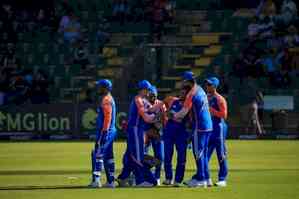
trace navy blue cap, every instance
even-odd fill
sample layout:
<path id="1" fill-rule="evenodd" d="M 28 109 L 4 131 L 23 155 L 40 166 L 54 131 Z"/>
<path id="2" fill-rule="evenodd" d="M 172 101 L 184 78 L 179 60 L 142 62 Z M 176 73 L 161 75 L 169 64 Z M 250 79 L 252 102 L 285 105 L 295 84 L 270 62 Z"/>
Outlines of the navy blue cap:
<path id="1" fill-rule="evenodd" d="M 139 90 L 144 89 L 145 89 L 149 90 L 151 86 L 152 86 L 150 82 L 146 80 L 141 80 L 143 81 L 138 82 L 138 89 L 141 89 Z"/>
<path id="2" fill-rule="evenodd" d="M 217 88 L 219 86 L 220 82 L 218 78 L 214 77 L 209 77 L 211 78 L 208 78 L 204 81 L 206 82 L 213 86 L 215 88 Z"/>
<path id="3" fill-rule="evenodd" d="M 155 95 L 156 97 L 158 94 L 157 88 L 153 85 L 152 85 L 149 90 L 150 93 Z"/>
<path id="4" fill-rule="evenodd" d="M 184 72 L 182 77 L 183 79 L 184 80 L 189 81 L 190 80 L 194 80 L 195 78 L 194 73 L 191 71 L 187 71 L 185 72 Z"/>
<path id="5" fill-rule="evenodd" d="M 110 92 L 112 89 L 112 82 L 110 80 L 106 79 L 100 79 L 102 80 L 98 80 L 96 83 L 96 86 L 101 87 L 107 88 Z"/>

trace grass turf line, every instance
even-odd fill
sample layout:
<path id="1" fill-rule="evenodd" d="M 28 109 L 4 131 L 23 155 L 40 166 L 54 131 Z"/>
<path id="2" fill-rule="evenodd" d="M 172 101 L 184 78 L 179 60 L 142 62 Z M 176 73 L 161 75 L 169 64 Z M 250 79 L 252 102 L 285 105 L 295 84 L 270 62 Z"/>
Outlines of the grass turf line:
<path id="1" fill-rule="evenodd" d="M 157 199 L 168 198 L 187 198 L 204 197 L 213 199 L 256 198 L 271 198 L 276 199 L 295 198 L 299 198 L 299 141 L 228 141 L 229 163 L 230 171 L 228 181 L 228 187 L 222 189 L 215 187 L 206 189 L 174 188 L 161 187 L 148 189 L 122 188 L 112 190 L 106 189 L 97 190 L 85 188 L 90 179 L 90 151 L 94 145 L 90 142 L 50 142 L 0 143 L 0 198 L 6 199 L 21 198 L 28 199 L 34 198 L 38 199 L 57 198 L 68 198 L 75 199 L 99 197 L 104 198 L 137 198 L 148 199 L 153 198 Z M 115 155 L 117 174 L 120 172 L 122 156 L 125 150 L 125 143 L 115 143 Z M 185 176 L 185 180 L 189 179 L 195 171 L 195 166 L 191 151 L 188 151 L 188 157 Z M 215 154 L 210 165 L 214 182 L 217 178 L 217 165 Z M 161 178 L 164 179 L 164 173 Z"/>

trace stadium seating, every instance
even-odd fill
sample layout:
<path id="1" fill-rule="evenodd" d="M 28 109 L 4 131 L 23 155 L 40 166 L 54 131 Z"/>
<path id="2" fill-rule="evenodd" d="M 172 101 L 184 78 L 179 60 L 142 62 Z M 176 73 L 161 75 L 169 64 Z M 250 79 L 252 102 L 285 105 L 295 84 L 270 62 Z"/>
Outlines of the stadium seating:
<path id="1" fill-rule="evenodd" d="M 22 33 L 18 33 L 17 54 L 25 68 L 31 68 L 35 70 L 41 68 L 48 72 L 54 83 L 51 87 L 51 100 L 67 102 L 84 100 L 84 90 L 94 88 L 95 80 L 101 78 L 109 78 L 116 82 L 122 82 L 115 92 L 117 98 L 121 98 L 125 88 L 129 83 L 129 78 L 125 79 L 123 73 L 135 74 L 136 67 L 128 67 L 134 62 L 135 56 L 141 49 L 145 51 L 155 46 L 157 44 L 150 44 L 150 25 L 146 23 L 126 23 L 123 27 L 116 22 L 111 22 L 109 30 L 111 35 L 110 42 L 105 45 L 100 53 L 95 38 L 99 21 L 102 17 L 111 14 L 111 0 L 99 0 L 81 1 L 70 1 L 73 5 L 79 18 L 87 39 L 92 72 L 87 74 L 81 74 L 80 65 L 68 63 L 74 50 L 62 42 L 59 34 L 52 35 L 45 31 Z M 174 57 L 171 64 L 162 64 L 162 77 L 155 82 L 162 97 L 180 87 L 180 76 L 184 70 L 192 70 L 199 79 L 205 78 L 211 71 L 213 65 L 220 65 L 223 71 L 231 71 L 230 61 L 237 56 L 244 43 L 241 38 L 246 32 L 249 21 L 248 17 L 234 15 L 232 10 L 206 10 L 209 5 L 209 0 L 201 1 L 195 0 L 191 1 L 177 0 L 177 9 L 174 24 L 166 24 L 166 28 L 170 29 L 168 34 L 162 37 L 162 42 L 159 47 L 173 50 Z M 298 88 L 299 82 L 295 78 L 291 88 L 284 90 L 271 89 L 266 79 L 262 78 L 256 81 L 256 86 L 263 89 L 269 94 L 294 94 L 296 101 L 299 96 Z M 242 98 L 235 103 L 236 95 L 241 88 L 238 78 L 231 78 L 229 82 L 230 90 L 227 97 L 230 104 L 242 104 Z M 239 106 L 230 106 L 232 114 L 238 111 Z M 232 123 L 238 125 L 240 121 L 232 116 Z M 142 71 L 138 76 L 143 77 Z"/>

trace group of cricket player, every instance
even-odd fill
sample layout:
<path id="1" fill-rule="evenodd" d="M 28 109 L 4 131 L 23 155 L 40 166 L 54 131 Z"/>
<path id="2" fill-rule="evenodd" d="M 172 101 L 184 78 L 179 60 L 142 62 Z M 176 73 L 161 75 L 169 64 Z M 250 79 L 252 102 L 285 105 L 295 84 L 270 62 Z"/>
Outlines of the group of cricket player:
<path id="1" fill-rule="evenodd" d="M 135 187 L 152 187 L 161 185 L 178 187 L 182 186 L 195 187 L 203 187 L 216 186 L 223 187 L 227 185 L 226 177 L 228 173 L 225 141 L 227 133 L 227 126 L 225 121 L 227 117 L 227 104 L 225 98 L 220 95 L 217 91 L 220 83 L 216 77 L 207 78 L 204 82 L 205 90 L 197 83 L 194 74 L 190 71 L 182 73 L 182 85 L 178 96 L 169 96 L 162 101 L 158 100 L 158 93 L 156 87 L 146 80 L 139 81 L 137 85 L 138 92 L 131 102 L 128 116 L 127 139 L 127 147 L 122 160 L 123 166 L 121 172 L 117 178 L 115 176 L 115 167 L 113 151 L 113 145 L 116 135 L 116 129 L 115 125 L 116 115 L 116 104 L 111 94 L 112 88 L 111 80 L 103 79 L 96 82 L 97 91 L 100 95 L 97 108 L 97 128 L 95 146 L 91 153 L 92 167 L 92 180 L 89 186 L 93 188 L 105 187 L 109 188 L 130 186 Z M 187 149 L 191 146 L 196 164 L 196 171 L 190 180 L 184 181 Z M 218 180 L 215 184 L 212 182 L 209 170 L 209 161 L 215 149 L 219 165 Z M 176 149 L 177 156 L 175 170 L 173 175 L 172 157 Z M 161 183 L 161 167 L 164 167 L 165 177 Z M 101 180 L 104 172 L 106 175 L 106 183 L 102 185 Z M 153 155 L 149 155 L 152 151 Z"/>

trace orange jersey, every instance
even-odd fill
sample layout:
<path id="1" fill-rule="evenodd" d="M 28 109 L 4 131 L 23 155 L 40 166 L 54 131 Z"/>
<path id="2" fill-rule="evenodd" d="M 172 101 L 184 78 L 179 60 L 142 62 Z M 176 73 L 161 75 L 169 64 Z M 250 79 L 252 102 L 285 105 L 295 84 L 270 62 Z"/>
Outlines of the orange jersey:
<path id="1" fill-rule="evenodd" d="M 220 120 L 224 120 L 227 119 L 228 111 L 227 107 L 227 103 L 224 97 L 217 93 L 217 92 L 213 95 L 208 95 L 209 104 L 209 108 L 212 118 L 213 122 L 220 122 Z"/>
<path id="2" fill-rule="evenodd" d="M 116 112 L 115 103 L 113 97 L 109 94 L 104 96 L 103 97 L 98 108 L 98 115 L 97 122 L 97 126 L 101 132 L 102 131 L 115 130 L 115 126 Z"/>

